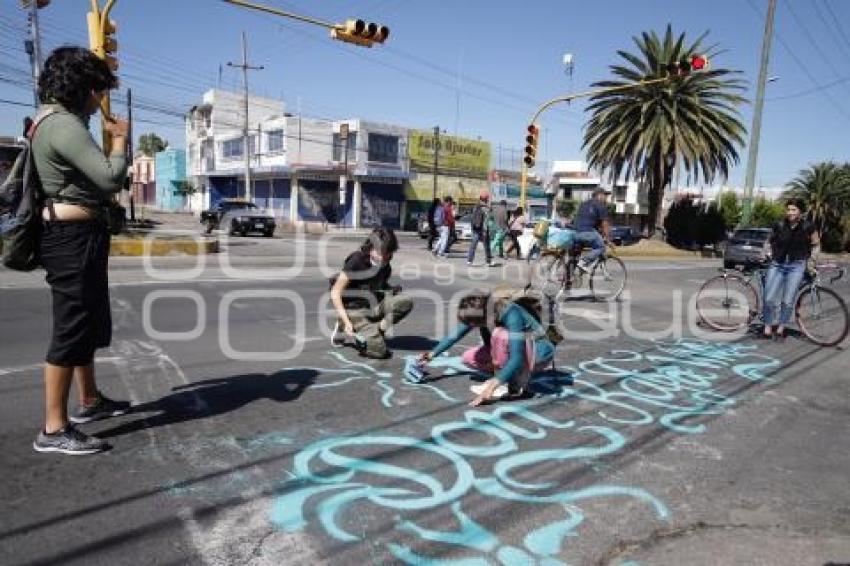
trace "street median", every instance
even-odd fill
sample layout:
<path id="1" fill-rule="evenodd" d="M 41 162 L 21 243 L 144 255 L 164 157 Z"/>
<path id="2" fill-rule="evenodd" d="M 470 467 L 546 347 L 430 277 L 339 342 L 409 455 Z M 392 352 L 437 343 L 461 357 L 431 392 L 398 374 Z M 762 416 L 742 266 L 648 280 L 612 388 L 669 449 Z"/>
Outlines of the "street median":
<path id="1" fill-rule="evenodd" d="M 657 259 L 661 258 L 666 259 L 676 258 L 683 259 L 715 259 L 721 256 L 712 249 L 708 248 L 700 250 L 688 250 L 676 248 L 663 241 L 646 239 L 641 241 L 636 244 L 628 246 L 619 246 L 615 248 L 615 255 L 622 258 L 633 259 Z"/>
<path id="2" fill-rule="evenodd" d="M 191 256 L 215 253 L 219 252 L 219 244 L 218 239 L 201 237 L 195 238 L 183 236 L 150 236 L 121 235 L 112 237 L 110 249 L 110 256 L 175 256 L 182 255 Z"/>

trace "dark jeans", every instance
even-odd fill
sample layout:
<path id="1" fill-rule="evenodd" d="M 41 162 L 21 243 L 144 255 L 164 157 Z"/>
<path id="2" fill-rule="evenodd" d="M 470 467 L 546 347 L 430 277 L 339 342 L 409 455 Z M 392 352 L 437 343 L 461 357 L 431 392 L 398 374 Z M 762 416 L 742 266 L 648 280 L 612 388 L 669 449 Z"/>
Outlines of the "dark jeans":
<path id="1" fill-rule="evenodd" d="M 66 367 L 84 366 L 93 362 L 95 349 L 110 346 L 112 330 L 108 282 L 108 260 L 110 237 L 105 223 L 98 221 L 53 221 L 44 223 L 44 232 L 41 244 L 41 260 L 52 295 L 53 326 L 51 342 L 46 357 L 49 364 Z"/>
<path id="2" fill-rule="evenodd" d="M 490 243 L 490 235 L 488 231 L 477 231 L 473 230 L 472 237 L 466 260 L 471 263 L 474 259 L 479 242 L 483 242 L 485 251 L 485 255 L 487 263 L 491 263 L 492 259 Z"/>
<path id="3" fill-rule="evenodd" d="M 507 237 L 509 241 L 509 247 L 506 247 L 505 252 L 505 256 L 509 256 L 512 251 L 516 250 L 516 257 L 519 259 L 521 256 L 521 249 L 518 238 L 523 232 L 512 230 L 508 232 Z"/>

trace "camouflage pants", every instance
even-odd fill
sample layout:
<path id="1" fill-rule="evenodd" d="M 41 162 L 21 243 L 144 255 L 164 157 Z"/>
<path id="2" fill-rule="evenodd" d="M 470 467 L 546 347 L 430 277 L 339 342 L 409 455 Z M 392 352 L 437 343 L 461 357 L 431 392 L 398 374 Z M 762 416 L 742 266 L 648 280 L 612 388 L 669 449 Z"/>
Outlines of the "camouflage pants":
<path id="1" fill-rule="evenodd" d="M 382 320 L 387 320 L 385 325 L 388 329 L 408 315 L 413 307 L 413 300 L 403 295 L 386 296 L 374 309 L 358 309 L 346 310 L 357 335 L 366 342 L 365 355 L 378 358 L 386 357 L 389 352 L 385 342 L 384 335 L 379 326 Z"/>

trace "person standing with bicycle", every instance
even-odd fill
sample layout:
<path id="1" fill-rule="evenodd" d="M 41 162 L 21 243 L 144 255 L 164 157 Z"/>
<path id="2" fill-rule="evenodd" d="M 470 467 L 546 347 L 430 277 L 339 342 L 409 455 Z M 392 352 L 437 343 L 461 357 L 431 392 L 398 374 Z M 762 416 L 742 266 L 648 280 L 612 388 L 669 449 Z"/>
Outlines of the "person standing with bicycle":
<path id="1" fill-rule="evenodd" d="M 812 248 L 819 245 L 819 237 L 814 225 L 803 218 L 804 204 L 800 199 L 791 199 L 786 202 L 786 218 L 774 225 L 770 241 L 772 252 L 772 259 L 766 275 L 763 334 L 765 338 L 784 338 L 786 326 L 790 323 L 795 298 L 805 272 L 807 260 L 812 256 Z M 774 329 L 777 322 L 778 309 L 778 326 Z"/>
<path id="2" fill-rule="evenodd" d="M 609 239 L 610 225 L 606 201 L 607 197 L 612 192 L 599 186 L 593 193 L 593 197 L 582 203 L 578 211 L 575 224 L 576 234 L 574 240 L 577 243 L 590 246 L 591 252 L 578 262 L 578 266 L 584 273 L 589 273 L 591 265 L 603 255 L 606 243 Z"/>

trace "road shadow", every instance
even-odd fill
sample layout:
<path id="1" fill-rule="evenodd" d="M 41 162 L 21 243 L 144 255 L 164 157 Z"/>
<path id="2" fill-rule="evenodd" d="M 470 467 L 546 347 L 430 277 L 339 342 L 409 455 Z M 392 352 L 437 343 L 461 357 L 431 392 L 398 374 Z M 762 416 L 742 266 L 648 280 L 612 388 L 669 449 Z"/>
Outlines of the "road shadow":
<path id="1" fill-rule="evenodd" d="M 171 394 L 157 400 L 133 406 L 129 415 L 140 415 L 140 419 L 121 424 L 97 433 L 97 437 L 110 438 L 148 429 L 218 416 L 235 411 L 253 402 L 264 399 L 279 402 L 289 402 L 298 399 L 305 390 L 315 383 L 319 372 L 307 369 L 280 370 L 272 374 L 248 374 L 207 380 L 174 387 Z"/>
<path id="2" fill-rule="evenodd" d="M 385 340 L 388 347 L 395 350 L 414 351 L 429 351 L 434 349 L 438 343 L 436 340 L 421 336 L 396 336 Z"/>

